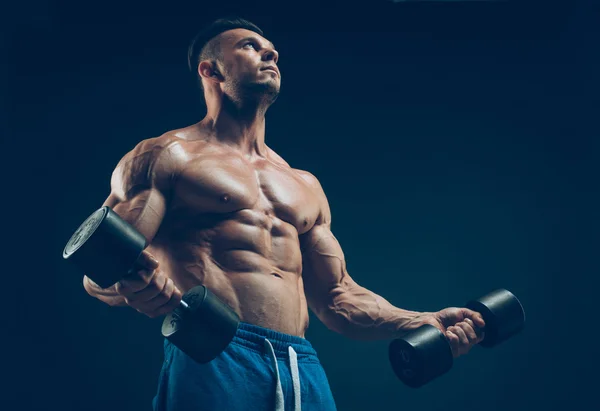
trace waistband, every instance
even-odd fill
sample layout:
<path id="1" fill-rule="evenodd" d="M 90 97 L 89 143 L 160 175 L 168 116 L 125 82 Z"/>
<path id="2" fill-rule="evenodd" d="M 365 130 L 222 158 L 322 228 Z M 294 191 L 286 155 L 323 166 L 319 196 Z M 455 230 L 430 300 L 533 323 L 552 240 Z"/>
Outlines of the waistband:
<path id="1" fill-rule="evenodd" d="M 236 343 L 261 353 L 265 353 L 265 338 L 269 340 L 274 350 L 275 354 L 278 358 L 287 359 L 289 356 L 288 347 L 292 347 L 297 354 L 317 357 L 317 353 L 310 342 L 304 338 L 283 333 L 274 330 L 243 322 L 240 322 L 237 330 L 232 342 Z"/>

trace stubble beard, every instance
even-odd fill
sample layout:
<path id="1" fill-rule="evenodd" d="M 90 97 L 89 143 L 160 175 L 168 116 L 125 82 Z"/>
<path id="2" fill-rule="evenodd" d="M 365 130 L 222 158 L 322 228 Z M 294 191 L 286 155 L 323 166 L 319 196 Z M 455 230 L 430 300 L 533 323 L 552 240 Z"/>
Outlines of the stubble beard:
<path id="1" fill-rule="evenodd" d="M 246 81 L 240 80 L 232 82 L 232 100 L 233 100 L 245 106 L 248 105 L 256 105 L 265 109 L 275 102 L 280 92 L 280 86 L 275 79 L 271 79 L 268 81 Z"/>

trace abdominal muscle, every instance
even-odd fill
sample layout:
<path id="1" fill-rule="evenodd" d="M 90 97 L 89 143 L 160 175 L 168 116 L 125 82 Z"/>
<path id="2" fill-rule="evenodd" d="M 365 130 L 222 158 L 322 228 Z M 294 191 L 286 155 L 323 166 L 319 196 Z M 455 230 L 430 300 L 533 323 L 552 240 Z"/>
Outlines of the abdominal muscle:
<path id="1" fill-rule="evenodd" d="M 160 261 L 160 266 L 183 292 L 195 286 L 202 284 L 237 313 L 241 321 L 271 329 L 280 332 L 304 338 L 309 320 L 301 273 L 302 261 L 297 233 L 294 227 L 287 223 L 250 225 L 239 222 L 233 217 L 205 227 L 192 227 L 188 224 L 173 224 L 174 230 L 163 229 L 147 249 Z"/>

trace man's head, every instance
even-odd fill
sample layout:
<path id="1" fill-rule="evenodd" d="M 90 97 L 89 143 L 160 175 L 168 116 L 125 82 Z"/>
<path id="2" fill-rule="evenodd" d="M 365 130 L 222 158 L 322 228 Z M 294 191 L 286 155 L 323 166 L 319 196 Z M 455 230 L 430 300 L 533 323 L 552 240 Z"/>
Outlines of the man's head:
<path id="1" fill-rule="evenodd" d="M 222 93 L 228 96 L 231 100 L 260 99 L 272 103 L 278 95 L 280 86 L 280 73 L 277 67 L 278 53 L 271 42 L 264 38 L 262 30 L 252 23 L 242 18 L 224 18 L 215 21 L 203 29 L 193 40 L 188 51 L 188 63 L 190 70 L 196 77 L 207 99 L 209 94 Z M 272 66 L 274 70 L 267 69 Z"/>

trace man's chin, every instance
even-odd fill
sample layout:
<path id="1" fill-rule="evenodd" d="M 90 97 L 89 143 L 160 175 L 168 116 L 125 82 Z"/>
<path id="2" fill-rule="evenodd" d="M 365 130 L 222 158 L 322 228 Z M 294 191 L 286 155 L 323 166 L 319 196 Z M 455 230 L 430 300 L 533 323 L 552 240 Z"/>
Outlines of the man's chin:
<path id="1" fill-rule="evenodd" d="M 262 99 L 273 102 L 277 97 L 280 91 L 280 86 L 279 82 L 272 80 L 268 81 L 259 82 L 247 85 L 246 90 L 247 93 L 259 99 Z"/>

